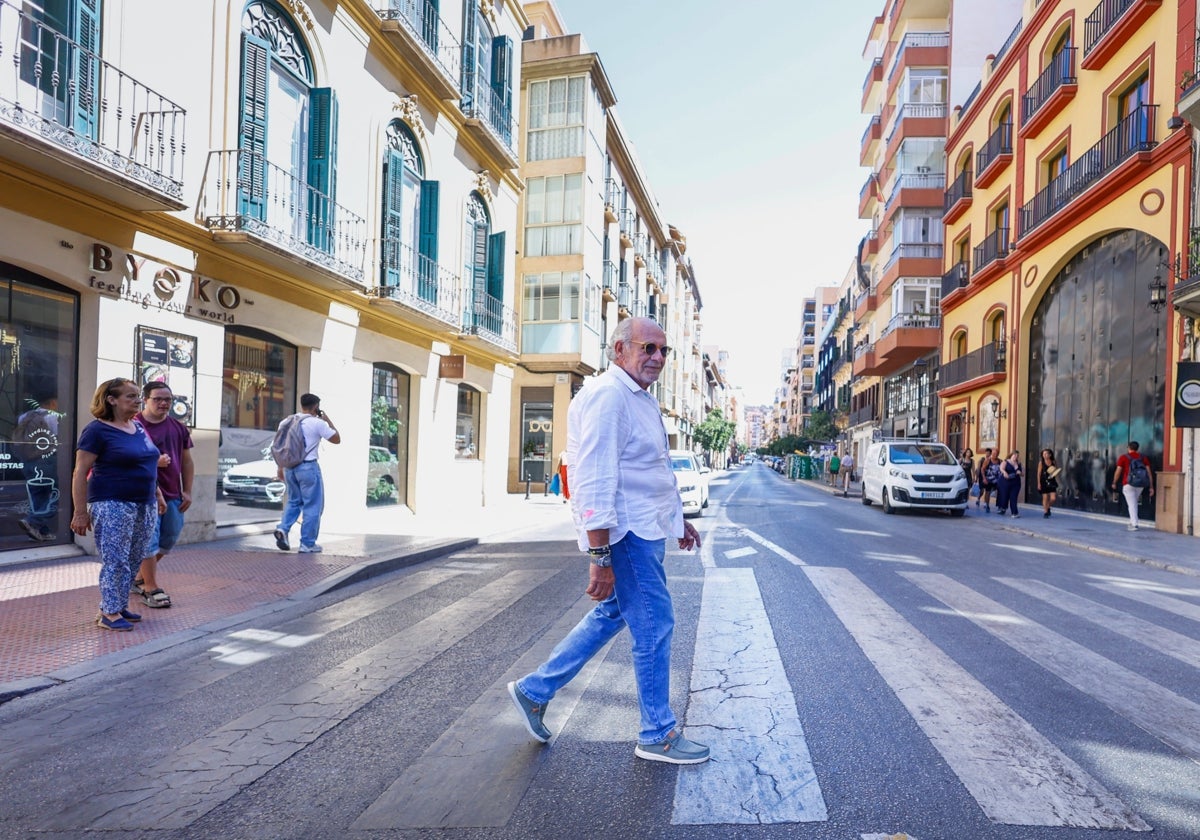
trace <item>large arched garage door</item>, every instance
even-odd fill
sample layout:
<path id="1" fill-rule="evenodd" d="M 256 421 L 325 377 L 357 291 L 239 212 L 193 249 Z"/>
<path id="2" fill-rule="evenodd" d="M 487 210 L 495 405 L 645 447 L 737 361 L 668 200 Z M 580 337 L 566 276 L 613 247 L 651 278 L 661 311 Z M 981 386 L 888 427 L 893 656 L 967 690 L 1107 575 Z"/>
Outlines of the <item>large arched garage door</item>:
<path id="1" fill-rule="evenodd" d="M 1162 255 L 1168 252 L 1161 242 L 1143 233 L 1127 229 L 1093 241 L 1073 257 L 1053 281 L 1037 307 L 1030 327 L 1029 428 L 1025 456 L 1027 467 L 1026 502 L 1039 503 L 1035 474 L 1039 450 L 1051 446 L 1061 467 L 1059 506 L 1114 515 L 1125 515 L 1124 501 L 1115 497 L 1110 487 L 1116 463 L 1130 439 L 1139 441 L 1142 453 L 1150 457 L 1156 471 L 1161 465 L 1164 416 L 1163 378 L 1167 313 L 1149 307 L 1149 286 L 1156 274 L 1163 277 Z M 1144 492 L 1139 516 L 1152 519 L 1155 507 Z"/>

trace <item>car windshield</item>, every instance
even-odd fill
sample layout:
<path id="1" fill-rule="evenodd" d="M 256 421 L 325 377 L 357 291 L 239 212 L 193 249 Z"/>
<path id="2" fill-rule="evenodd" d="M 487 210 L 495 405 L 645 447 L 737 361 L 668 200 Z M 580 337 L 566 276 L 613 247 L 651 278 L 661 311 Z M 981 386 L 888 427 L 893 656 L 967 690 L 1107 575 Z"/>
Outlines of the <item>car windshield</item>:
<path id="1" fill-rule="evenodd" d="M 676 471 L 698 471 L 693 459 L 689 456 L 672 456 L 672 469 Z"/>
<path id="2" fill-rule="evenodd" d="M 936 445 L 908 444 L 896 444 L 891 446 L 891 463 L 896 464 L 925 464 L 955 466 L 957 461 L 949 449 L 944 446 Z"/>

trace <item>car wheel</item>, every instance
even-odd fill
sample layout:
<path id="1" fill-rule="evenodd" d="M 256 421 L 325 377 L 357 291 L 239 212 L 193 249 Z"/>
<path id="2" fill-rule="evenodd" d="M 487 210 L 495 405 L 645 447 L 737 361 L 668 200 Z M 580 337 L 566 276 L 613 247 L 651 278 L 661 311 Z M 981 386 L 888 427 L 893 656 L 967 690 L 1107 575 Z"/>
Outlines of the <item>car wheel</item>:
<path id="1" fill-rule="evenodd" d="M 883 509 L 885 513 L 890 515 L 896 513 L 896 509 L 891 503 L 888 491 L 886 487 L 882 488 L 881 496 Z"/>
<path id="2" fill-rule="evenodd" d="M 950 509 L 950 514 L 955 517 L 960 517 L 964 516 L 966 512 L 965 509 Z"/>
<path id="3" fill-rule="evenodd" d="M 871 506 L 873 501 L 869 498 L 864 490 L 861 497 L 861 501 L 864 506 Z"/>
<path id="4" fill-rule="evenodd" d="M 703 498 L 701 507 L 704 509 L 708 508 L 709 504 L 709 498 L 706 492 Z"/>

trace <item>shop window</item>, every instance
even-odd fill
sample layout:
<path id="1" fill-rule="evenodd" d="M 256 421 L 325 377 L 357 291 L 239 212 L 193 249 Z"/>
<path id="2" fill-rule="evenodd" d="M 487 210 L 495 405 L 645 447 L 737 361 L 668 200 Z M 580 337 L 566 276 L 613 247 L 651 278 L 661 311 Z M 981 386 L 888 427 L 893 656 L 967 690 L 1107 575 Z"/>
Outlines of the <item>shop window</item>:
<path id="1" fill-rule="evenodd" d="M 376 364 L 373 369 L 366 499 L 368 505 L 406 504 L 408 455 L 410 376 L 394 366 Z"/>
<path id="2" fill-rule="evenodd" d="M 529 402 L 522 404 L 521 444 L 522 459 L 520 480 L 541 483 L 549 480 L 552 456 L 551 452 L 553 423 L 552 424 L 553 407 L 552 403 L 536 402 Z"/>
<path id="3" fill-rule="evenodd" d="M 455 448 L 455 457 L 459 459 L 477 459 L 479 455 L 479 447 L 481 407 L 481 394 L 477 389 L 465 384 L 459 384 L 458 391 Z"/>
<path id="4" fill-rule="evenodd" d="M 21 269 L 0 262 L 0 402 L 0 549 L 28 548 L 31 543 L 69 543 L 70 491 L 74 436 L 81 423 L 75 407 L 78 312 L 77 296 Z"/>
<path id="5" fill-rule="evenodd" d="M 225 335 L 218 463 L 217 524 L 252 519 L 255 506 L 282 507 L 284 484 L 276 479 L 276 466 L 270 455 L 270 445 L 278 425 L 283 418 L 298 411 L 296 384 L 297 348 L 265 332 L 243 327 L 228 328 Z M 234 505 L 245 506 L 240 511 Z"/>

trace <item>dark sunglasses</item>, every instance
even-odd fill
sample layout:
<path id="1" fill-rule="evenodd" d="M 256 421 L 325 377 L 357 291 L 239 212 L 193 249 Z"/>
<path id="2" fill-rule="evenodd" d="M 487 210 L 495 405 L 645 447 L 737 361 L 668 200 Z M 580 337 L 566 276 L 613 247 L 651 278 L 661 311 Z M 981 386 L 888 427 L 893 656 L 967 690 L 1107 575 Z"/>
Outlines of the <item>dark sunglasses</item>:
<path id="1" fill-rule="evenodd" d="M 644 351 L 647 356 L 653 356 L 657 353 L 661 353 L 661 355 L 664 359 L 669 356 L 673 348 L 667 345 L 660 345 L 651 342 L 649 343 L 635 343 Z"/>

